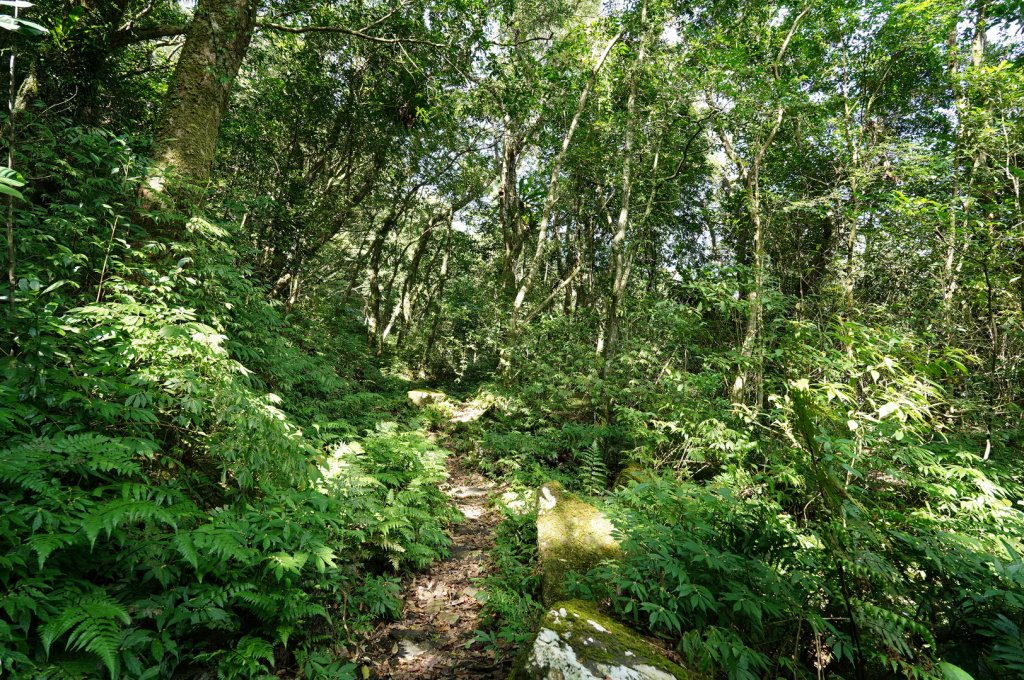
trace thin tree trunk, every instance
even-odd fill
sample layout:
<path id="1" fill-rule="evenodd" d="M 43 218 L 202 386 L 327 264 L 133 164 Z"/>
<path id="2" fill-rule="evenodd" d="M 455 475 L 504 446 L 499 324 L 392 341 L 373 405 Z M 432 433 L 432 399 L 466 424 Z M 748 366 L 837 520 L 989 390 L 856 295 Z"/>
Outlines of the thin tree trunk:
<path id="1" fill-rule="evenodd" d="M 400 298 L 393 310 L 387 326 L 382 333 L 384 340 L 389 336 L 397 320 L 401 317 L 402 323 L 398 337 L 397 344 L 401 345 L 412 321 L 412 309 L 416 294 L 416 290 L 419 283 L 419 273 L 421 261 L 427 250 L 433 232 L 436 227 L 446 216 L 451 217 L 450 213 L 434 216 L 428 223 L 417 239 L 415 248 L 407 270 L 406 276 L 402 284 Z"/>
<path id="2" fill-rule="evenodd" d="M 752 226 L 753 274 L 753 285 L 747 296 L 748 302 L 748 319 L 743 341 L 741 345 L 740 354 L 742 363 L 732 387 L 732 396 L 734 400 L 739 400 L 747 389 L 751 380 L 751 367 L 747 365 L 751 362 L 760 332 L 763 316 L 764 270 L 765 262 L 759 181 L 756 175 L 747 177 L 745 190 L 748 215 Z"/>
<path id="3" fill-rule="evenodd" d="M 433 306 L 437 308 L 420 363 L 421 368 L 425 368 L 435 345 L 441 321 L 440 307 L 443 301 L 444 290 L 449 276 L 449 269 L 451 252 L 452 236 L 451 224 L 449 224 L 442 261 L 439 274 L 439 280 L 437 292 L 428 303 L 428 307 Z"/>
<path id="4" fill-rule="evenodd" d="M 14 231 L 14 196 L 8 194 L 6 205 L 6 239 L 9 318 L 8 328 L 11 332 L 12 343 L 10 352 L 13 357 L 16 351 L 16 345 L 13 339 L 16 335 L 15 330 L 17 280 L 16 271 L 16 255 Z M 7 166 L 12 169 L 14 164 L 16 92 L 16 54 L 12 44 L 9 57 L 8 110 L 7 143 L 8 147 Z M 13 16 L 17 20 L 19 8 L 16 4 L 13 8 Z"/>
<path id="5" fill-rule="evenodd" d="M 848 187 L 850 191 L 849 208 L 847 212 L 847 218 L 848 226 L 847 230 L 846 259 L 844 271 L 844 295 L 847 312 L 854 310 L 856 262 L 855 258 L 858 227 L 860 189 L 859 184 L 860 162 L 860 141 L 853 138 L 852 125 L 852 113 L 848 93 L 848 83 L 844 82 L 843 94 L 844 114 L 844 135 L 850 162 Z"/>
<path id="6" fill-rule="evenodd" d="M 371 241 L 368 234 L 362 238 L 355 258 L 352 264 L 352 272 L 349 278 L 343 295 L 341 301 L 341 307 L 347 304 L 358 283 L 359 274 L 362 269 L 361 263 L 366 252 L 366 248 Z"/>
<path id="7" fill-rule="evenodd" d="M 612 254 L 614 274 L 606 324 L 606 332 L 598 339 L 597 354 L 606 358 L 601 375 L 606 375 L 608 362 L 614 355 L 619 336 L 621 308 L 623 304 L 631 266 L 626 240 L 629 223 L 630 205 L 632 190 L 632 166 L 636 119 L 636 81 L 641 76 L 645 54 L 645 31 L 647 15 L 647 5 L 644 1 L 641 10 L 639 47 L 629 85 L 629 94 L 627 100 L 626 123 L 624 137 L 624 152 L 621 186 L 621 203 L 615 231 L 612 241 Z"/>
<path id="8" fill-rule="evenodd" d="M 374 238 L 369 250 L 369 260 L 367 274 L 369 296 L 367 300 L 367 309 L 366 318 L 368 337 L 371 349 L 378 355 L 382 352 L 383 346 L 381 308 L 381 301 L 382 295 L 379 279 L 384 244 L 397 222 L 397 216 L 389 216 L 381 226 Z"/>
<path id="9" fill-rule="evenodd" d="M 949 74 L 956 96 L 955 108 L 958 116 L 953 165 L 953 202 L 950 208 L 950 220 L 946 238 L 946 251 L 943 263 L 942 298 L 942 309 L 947 324 L 953 324 L 955 295 L 958 288 L 958 275 L 962 267 L 962 257 L 958 260 L 957 253 L 960 248 L 961 233 L 960 226 L 961 216 L 965 227 L 969 219 L 965 209 L 960 213 L 965 198 L 969 196 L 974 168 L 979 164 L 980 158 L 975 154 L 966 183 L 959 178 L 960 166 L 964 158 L 967 132 L 962 117 L 968 108 L 969 100 L 968 85 L 961 83 L 956 52 L 957 43 L 955 29 L 947 43 L 951 52 L 948 64 Z M 978 70 L 984 63 L 984 53 L 986 45 L 987 15 L 988 2 L 984 1 L 977 5 L 970 57 L 971 70 Z"/>
<path id="10" fill-rule="evenodd" d="M 744 184 L 744 195 L 747 214 L 751 230 L 751 247 L 753 282 L 746 296 L 748 302 L 747 321 L 740 347 L 740 365 L 730 391 L 734 400 L 741 399 L 750 382 L 751 364 L 762 324 L 763 306 L 765 254 L 763 239 L 763 221 L 759 178 L 762 161 L 780 126 L 784 115 L 784 110 L 781 106 L 777 109 L 773 125 L 765 141 L 759 145 L 749 165 L 745 163 L 735 150 L 728 135 L 720 131 L 720 137 L 727 155 L 732 159 Z"/>
<path id="11" fill-rule="evenodd" d="M 500 167 L 499 218 L 502 230 L 503 244 L 502 281 L 508 291 L 515 290 L 518 283 L 516 274 L 517 262 L 522 250 L 522 241 L 523 231 L 520 226 L 520 205 L 518 193 L 518 166 L 521 143 L 511 128 L 513 124 L 510 116 L 506 115 L 504 119 L 503 134 L 499 161 Z"/>
<path id="12" fill-rule="evenodd" d="M 548 232 L 554 206 L 556 202 L 558 180 L 565 157 L 586 106 L 587 101 L 599 73 L 612 49 L 624 33 L 621 29 L 606 45 L 592 69 L 578 101 L 576 110 L 553 163 L 540 222 L 536 250 L 515 297 L 512 313 L 512 328 L 517 326 L 525 299 L 532 287 L 533 281 L 544 262 L 548 246 Z"/>
<path id="13" fill-rule="evenodd" d="M 753 278 L 752 287 L 748 294 L 748 319 L 740 351 L 740 365 L 730 393 L 734 400 L 740 400 L 749 389 L 752 373 L 759 375 L 760 371 L 752 364 L 763 321 L 763 304 L 765 277 L 765 256 L 762 206 L 760 190 L 760 175 L 765 157 L 780 129 L 785 116 L 785 105 L 780 102 L 776 108 L 774 117 L 766 137 L 756 146 L 749 164 L 744 163 L 739 157 L 726 134 L 720 133 L 727 154 L 734 162 L 744 183 L 745 202 L 752 232 L 751 238 Z M 781 46 L 772 67 L 772 73 L 776 82 L 781 81 L 780 68 L 783 57 L 801 22 L 813 5 L 808 5 L 793 21 Z"/>

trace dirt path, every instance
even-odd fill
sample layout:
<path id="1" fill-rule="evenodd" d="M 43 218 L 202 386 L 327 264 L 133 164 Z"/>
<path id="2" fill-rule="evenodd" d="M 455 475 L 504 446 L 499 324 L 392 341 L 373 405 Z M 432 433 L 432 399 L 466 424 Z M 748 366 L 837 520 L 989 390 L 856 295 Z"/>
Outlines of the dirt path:
<path id="1" fill-rule="evenodd" d="M 487 506 L 490 498 L 500 491 L 494 483 L 479 475 L 462 469 L 454 459 L 449 460 L 449 481 L 441 487 L 452 499 L 464 515 L 464 521 L 452 528 L 451 557 L 435 564 L 429 572 L 415 575 L 404 586 L 404 619 L 385 625 L 376 631 L 368 656 L 375 660 L 371 677 L 416 680 L 451 678 L 498 679 L 507 676 L 511 659 L 496 661 L 492 653 L 471 642 L 480 626 L 479 617 L 481 603 L 473 596 L 480 591 L 473 581 L 484 575 L 488 567 L 488 554 L 494 544 L 494 531 L 501 518 Z"/>

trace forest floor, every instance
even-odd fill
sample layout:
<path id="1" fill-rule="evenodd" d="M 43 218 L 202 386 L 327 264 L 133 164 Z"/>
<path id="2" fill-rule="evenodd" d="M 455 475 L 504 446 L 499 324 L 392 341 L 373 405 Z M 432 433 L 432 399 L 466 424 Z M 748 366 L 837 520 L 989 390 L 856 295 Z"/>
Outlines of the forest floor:
<path id="1" fill-rule="evenodd" d="M 450 557 L 434 564 L 429 571 L 412 576 L 403 583 L 403 619 L 380 626 L 372 635 L 365 656 L 373 660 L 370 677 L 403 680 L 422 680 L 448 678 L 496 679 L 507 677 L 513 658 L 497 659 L 492 651 L 475 642 L 476 631 L 481 628 L 478 579 L 484 576 L 489 566 L 489 554 L 494 545 L 495 528 L 502 519 L 490 506 L 491 499 L 502 491 L 501 487 L 477 473 L 465 469 L 453 456 L 448 462 L 450 476 L 442 488 L 462 513 L 464 520 L 452 527 Z"/>

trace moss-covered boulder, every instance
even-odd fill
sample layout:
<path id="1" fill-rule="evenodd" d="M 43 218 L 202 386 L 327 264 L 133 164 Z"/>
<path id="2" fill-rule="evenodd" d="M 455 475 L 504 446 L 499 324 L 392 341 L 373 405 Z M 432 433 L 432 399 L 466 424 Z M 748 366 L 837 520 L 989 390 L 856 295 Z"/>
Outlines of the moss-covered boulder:
<path id="1" fill-rule="evenodd" d="M 410 390 L 407 394 L 409 400 L 414 407 L 422 408 L 431 405 L 450 405 L 449 397 L 443 392 L 435 390 Z"/>
<path id="2" fill-rule="evenodd" d="M 478 421 L 495 408 L 496 402 L 495 396 L 487 392 L 481 392 L 468 401 L 459 404 L 452 415 L 451 422 L 457 425 L 466 425 Z"/>
<path id="3" fill-rule="evenodd" d="M 599 613 L 591 604 L 576 600 L 555 603 L 545 615 L 535 641 L 520 654 L 508 680 L 650 680 L 697 679 L 699 675 L 693 674 L 667 659 L 657 648 L 623 625 Z"/>
<path id="4" fill-rule="evenodd" d="M 601 511 L 566 491 L 556 482 L 550 482 L 539 489 L 537 499 L 538 517 L 537 521 L 539 560 L 542 579 L 542 597 L 545 605 L 564 598 L 564 577 L 569 572 L 585 572 L 605 560 L 618 558 L 622 550 L 613 535 L 613 525 Z"/>

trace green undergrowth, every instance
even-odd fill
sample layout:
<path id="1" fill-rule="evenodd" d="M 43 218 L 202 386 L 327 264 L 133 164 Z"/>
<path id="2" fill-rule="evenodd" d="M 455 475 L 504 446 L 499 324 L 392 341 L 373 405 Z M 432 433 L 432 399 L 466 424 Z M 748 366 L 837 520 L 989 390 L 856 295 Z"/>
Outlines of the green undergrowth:
<path id="1" fill-rule="evenodd" d="M 97 130 L 67 127 L 34 150 L 33 183 L 17 213 L 19 294 L 0 384 L 0 665 L 5 678 L 270 678 L 283 669 L 298 677 L 352 678 L 346 648 L 379 620 L 400 616 L 399 577 L 444 556 L 450 543 L 443 529 L 456 518 L 438 484 L 445 478 L 444 452 L 409 425 L 401 383 L 380 374 L 347 310 L 287 315 L 250 281 L 246 253 L 227 245 L 233 225 L 170 213 L 145 213 L 136 200 L 142 169 L 125 140 Z M 148 236 L 170 222 L 187 222 L 186 238 L 167 245 Z"/>
<path id="2" fill-rule="evenodd" d="M 478 596 L 482 600 L 481 615 L 481 629 L 477 631 L 475 641 L 503 656 L 511 653 L 531 640 L 543 610 L 540 593 L 540 578 L 538 567 L 536 513 L 518 513 L 506 509 L 496 532 L 496 545 L 490 554 L 491 572 L 478 582 L 482 589 Z"/>
<path id="3" fill-rule="evenodd" d="M 696 281 L 680 291 L 680 301 L 636 302 L 631 310 L 632 335 L 608 368 L 593 359 L 593 345 L 578 341 L 580 318 L 537 324 L 509 357 L 510 369 L 487 387 L 496 408 L 466 429 L 457 445 L 488 472 L 527 487 L 555 479 L 599 503 L 620 529 L 625 556 L 585 574 L 570 575 L 570 594 L 595 602 L 637 630 L 660 638 L 680 652 L 689 666 L 714 676 L 742 679 L 766 677 L 962 678 L 1015 677 L 1024 673 L 1024 475 L 1021 465 L 1018 410 L 1008 409 L 997 422 L 977 400 L 976 359 L 958 350 L 936 351 L 927 337 L 874 320 L 866 312 L 860 319 L 802 320 L 784 301 L 773 301 L 766 317 L 773 342 L 757 350 L 764 369 L 749 396 L 735 403 L 728 395 L 741 357 L 718 338 L 726 332 L 729 316 L 745 302 L 726 297 L 729 288 Z M 492 608 L 513 639 L 523 602 L 511 596 Z"/>
<path id="4" fill-rule="evenodd" d="M 1024 599 L 1019 518 L 988 508 L 936 508 L 931 512 L 885 510 L 852 500 L 843 519 L 821 517 L 812 523 L 799 521 L 769 496 L 766 479 L 737 480 L 724 476 L 706 485 L 658 477 L 617 491 L 608 504 L 623 537 L 624 560 L 597 568 L 572 583 L 570 593 L 604 603 L 624 621 L 672 642 L 693 667 L 741 679 L 780 675 L 812 676 L 814 672 L 800 643 L 808 642 L 831 663 L 859 664 L 870 670 L 868 677 L 956 677 L 953 663 L 980 678 L 1023 669 L 1019 620 Z"/>

